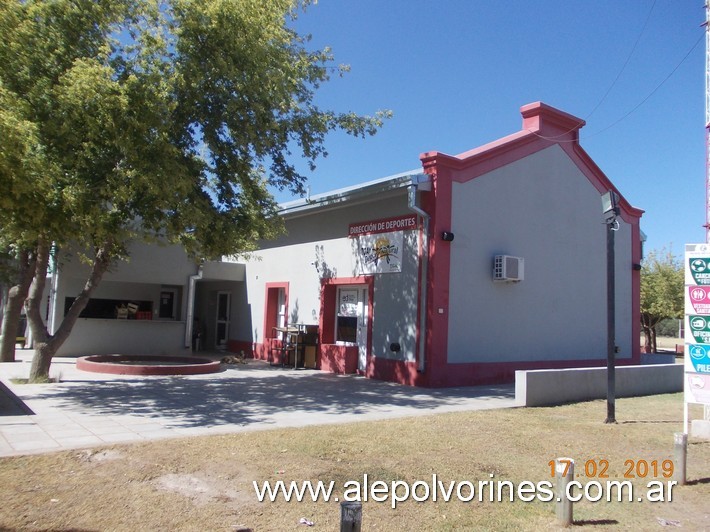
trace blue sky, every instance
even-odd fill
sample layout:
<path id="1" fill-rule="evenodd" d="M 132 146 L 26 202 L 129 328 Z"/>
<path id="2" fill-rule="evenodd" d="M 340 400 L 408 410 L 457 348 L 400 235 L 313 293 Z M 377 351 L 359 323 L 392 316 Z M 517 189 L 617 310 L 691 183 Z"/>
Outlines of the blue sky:
<path id="1" fill-rule="evenodd" d="M 351 72 L 341 78 L 335 77 L 318 91 L 317 103 L 324 108 L 370 114 L 379 109 L 392 109 L 394 116 L 376 136 L 361 140 L 337 132 L 326 137 L 327 158 L 318 160 L 314 173 L 299 165 L 314 194 L 356 184 L 420 167 L 419 153 L 434 150 L 455 155 L 520 130 L 520 106 L 539 100 L 586 120 L 587 124 L 581 131 L 581 144 L 634 207 L 643 208 L 642 229 L 648 236 L 647 249 L 671 248 L 675 254 L 682 254 L 684 243 L 705 241 L 705 149 L 704 72 L 705 66 L 704 9 L 702 0 L 518 0 L 320 0 L 292 23 L 299 33 L 312 34 L 312 48 L 332 47 L 336 62 L 350 64 Z M 279 202 L 293 199 L 284 193 L 276 195 Z"/>

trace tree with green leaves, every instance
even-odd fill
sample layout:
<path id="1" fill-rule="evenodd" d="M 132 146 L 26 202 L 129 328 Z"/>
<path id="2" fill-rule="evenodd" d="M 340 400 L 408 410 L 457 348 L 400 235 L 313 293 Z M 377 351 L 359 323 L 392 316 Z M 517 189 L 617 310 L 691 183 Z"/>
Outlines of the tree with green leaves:
<path id="1" fill-rule="evenodd" d="M 643 261 L 641 272 L 641 324 L 645 339 L 645 352 L 657 352 L 656 327 L 662 320 L 670 318 L 682 318 L 684 311 L 684 274 L 682 262 L 671 253 L 664 250 L 659 252 L 651 251 Z"/>
<path id="2" fill-rule="evenodd" d="M 27 114 L 26 102 L 5 87 L 4 78 L 0 76 L 0 152 L 0 226 L 0 284 L 4 286 L 2 321 L 0 328 L 0 362 L 11 362 L 15 360 L 15 343 L 21 313 L 34 273 L 33 237 L 28 237 L 27 229 L 36 218 L 37 212 L 43 208 L 46 181 L 42 176 L 46 161 L 43 156 L 35 124 L 26 118 Z M 36 210 L 30 206 L 38 205 Z"/>
<path id="3" fill-rule="evenodd" d="M 10 116 L 17 132 L 18 142 L 3 145 L 0 160 L 0 213 L 1 246 L 17 250 L 17 257 L 28 257 L 34 276 L 25 305 L 36 349 L 30 380 L 47 378 L 52 357 L 65 340 L 102 277 L 114 261 L 127 258 L 127 243 L 136 238 L 180 243 L 197 261 L 251 250 L 259 239 L 274 237 L 280 228 L 270 187 L 303 194 L 305 179 L 294 167 L 295 156 L 313 165 L 325 153 L 325 135 L 336 128 L 360 137 L 377 132 L 388 112 L 367 116 L 319 109 L 314 100 L 317 88 L 344 67 L 334 67 L 330 50 L 308 50 L 308 37 L 297 34 L 288 24 L 309 1 L 297 0 L 0 0 L 0 116 Z M 92 271 L 58 328 L 50 334 L 40 315 L 41 298 L 54 249 L 79 249 Z"/>

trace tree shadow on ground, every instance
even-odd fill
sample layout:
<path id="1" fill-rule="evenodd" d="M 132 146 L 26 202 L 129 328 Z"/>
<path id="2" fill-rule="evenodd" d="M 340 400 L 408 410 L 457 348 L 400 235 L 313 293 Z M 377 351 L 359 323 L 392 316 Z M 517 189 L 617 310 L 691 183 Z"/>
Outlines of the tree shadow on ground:
<path id="1" fill-rule="evenodd" d="M 51 399 L 60 409 L 78 413 L 106 416 L 124 415 L 168 419 L 170 427 L 207 427 L 225 425 L 277 424 L 292 425 L 301 416 L 317 416 L 319 423 L 342 421 L 344 413 L 350 414 L 348 420 L 360 417 L 366 420 L 372 412 L 388 414 L 397 408 L 403 417 L 422 409 L 432 413 L 438 410 L 463 409 L 474 398 L 480 398 L 481 409 L 498 406 L 493 399 L 514 399 L 514 388 L 509 385 L 485 387 L 438 389 L 422 389 L 352 376 L 341 376 L 317 371 L 301 370 L 297 371 L 250 364 L 236 368 L 231 368 L 220 374 L 185 377 L 124 378 L 99 381 L 72 379 L 34 393 L 23 394 L 23 400 Z"/>

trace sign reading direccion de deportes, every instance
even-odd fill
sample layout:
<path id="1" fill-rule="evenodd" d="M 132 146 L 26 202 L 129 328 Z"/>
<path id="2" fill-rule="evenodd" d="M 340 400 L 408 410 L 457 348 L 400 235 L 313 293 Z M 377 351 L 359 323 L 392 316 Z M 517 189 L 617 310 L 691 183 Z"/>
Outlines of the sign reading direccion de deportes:
<path id="1" fill-rule="evenodd" d="M 686 244 L 684 265 L 685 273 L 685 322 L 684 393 L 686 403 L 697 403 L 710 405 L 710 244 Z"/>

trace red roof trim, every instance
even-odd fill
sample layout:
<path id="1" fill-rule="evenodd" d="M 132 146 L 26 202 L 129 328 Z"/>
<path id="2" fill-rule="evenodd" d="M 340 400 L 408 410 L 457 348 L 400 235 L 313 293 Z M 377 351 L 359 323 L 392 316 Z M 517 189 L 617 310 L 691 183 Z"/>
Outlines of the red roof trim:
<path id="1" fill-rule="evenodd" d="M 600 193 L 613 188 L 619 195 L 622 214 L 626 220 L 640 218 L 644 211 L 631 206 L 586 152 L 579 144 L 579 130 L 585 125 L 585 121 L 541 102 L 536 102 L 522 106 L 520 110 L 523 119 L 521 131 L 455 156 L 434 151 L 421 154 L 420 159 L 425 171 L 436 167 L 452 169 L 452 180 L 456 182 L 465 182 L 554 145 L 559 145 L 577 165 Z"/>

